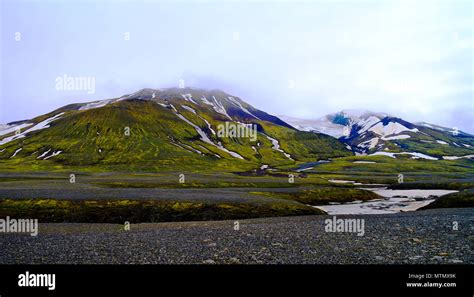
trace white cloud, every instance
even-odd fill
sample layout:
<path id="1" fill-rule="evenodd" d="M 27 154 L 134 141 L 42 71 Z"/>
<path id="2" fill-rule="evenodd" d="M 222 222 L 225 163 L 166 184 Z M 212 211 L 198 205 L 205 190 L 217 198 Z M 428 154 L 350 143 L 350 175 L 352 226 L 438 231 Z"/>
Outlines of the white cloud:
<path id="1" fill-rule="evenodd" d="M 323 112 L 329 112 L 349 108 L 363 108 L 383 111 L 407 118 L 437 122 L 440 114 L 454 107 L 464 106 L 474 116 L 472 106 L 472 67 L 472 20 L 472 16 L 459 16 L 458 11 L 464 7 L 457 7 L 455 3 L 450 6 L 445 2 L 397 2 L 384 2 L 374 8 L 365 10 L 365 15 L 343 14 L 336 26 L 322 26 L 319 32 L 302 33 L 299 37 L 307 41 L 298 48 L 302 58 L 307 60 L 307 66 L 303 70 L 295 66 L 293 77 L 301 95 L 308 104 L 318 98 L 318 109 L 313 109 L 313 116 L 321 116 Z M 296 108 L 293 115 L 298 116 Z M 331 40 L 329 36 L 338 36 Z M 443 124 L 450 125 L 447 120 Z"/>
<path id="2" fill-rule="evenodd" d="M 3 111 L 0 121 L 10 121 L 28 118 L 72 102 L 110 98 L 145 87 L 167 87 L 184 77 L 188 85 L 209 88 L 221 88 L 268 112 L 293 116 L 317 117 L 343 109 L 366 109 L 385 112 L 411 120 L 426 121 L 448 126 L 471 127 L 474 116 L 473 99 L 473 27 L 472 2 L 448 1 L 366 1 L 286 1 L 266 3 L 247 1 L 224 3 L 198 3 L 146 2 L 139 4 L 124 2 L 112 5 L 105 2 L 90 4 L 30 3 L 19 6 L 7 2 L 9 14 L 2 14 L 6 32 L 19 30 L 32 37 L 21 44 L 5 40 L 2 48 L 5 72 L 10 74 L 2 78 L 2 97 L 9 99 L 1 103 Z M 51 78 L 63 73 L 97 76 L 96 94 L 93 98 L 79 94 L 58 94 L 51 86 Z M 124 44 L 119 32 L 133 32 L 131 41 Z M 65 43 L 62 36 L 77 36 Z M 289 80 L 294 83 L 294 88 L 288 88 Z M 234 37 L 234 32 L 239 32 L 238 41 Z M 456 116 L 460 109 L 463 117 Z M 87 23 L 82 16 L 88 14 Z"/>

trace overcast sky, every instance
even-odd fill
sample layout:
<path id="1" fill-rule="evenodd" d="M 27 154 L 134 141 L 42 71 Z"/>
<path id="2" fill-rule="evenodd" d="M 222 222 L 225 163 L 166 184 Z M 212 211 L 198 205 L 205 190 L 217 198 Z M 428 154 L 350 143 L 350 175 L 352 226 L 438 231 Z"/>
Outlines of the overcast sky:
<path id="1" fill-rule="evenodd" d="M 186 86 L 221 89 L 241 98 L 256 107 L 273 114 L 314 119 L 343 109 L 364 109 L 388 113 L 412 121 L 426 121 L 474 133 L 473 64 L 473 4 L 469 1 L 387 1 L 225 2 L 183 1 L 175 3 L 161 1 L 133 2 L 105 1 L 41 1 L 3 0 L 1 6 L 1 32 L 0 123 L 30 118 L 70 103 L 110 98 L 133 92 L 144 87 L 176 87 L 182 78 Z M 64 75 L 94 77 L 96 93 L 90 94 L 85 90 L 68 91 L 56 89 L 56 78 Z"/>

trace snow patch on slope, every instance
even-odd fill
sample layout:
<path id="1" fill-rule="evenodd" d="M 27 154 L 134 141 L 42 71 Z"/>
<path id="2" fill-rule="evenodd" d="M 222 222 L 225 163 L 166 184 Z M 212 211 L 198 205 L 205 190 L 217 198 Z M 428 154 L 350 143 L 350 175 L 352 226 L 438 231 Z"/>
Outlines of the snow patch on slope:
<path id="1" fill-rule="evenodd" d="M 292 126 L 301 131 L 311 132 L 315 132 L 325 134 L 337 138 L 344 136 L 344 128 L 345 126 L 332 123 L 326 119 L 308 120 L 304 119 L 300 119 L 284 116 L 277 116 L 281 119 Z"/>
<path id="2" fill-rule="evenodd" d="M 181 94 L 181 95 L 185 100 L 195 104 L 197 105 L 198 104 L 197 102 L 193 100 L 192 95 L 193 94 Z"/>
<path id="3" fill-rule="evenodd" d="M 24 124 L 12 125 L 2 125 L 4 129 L 0 130 L 0 136 L 3 135 L 9 134 L 18 130 L 20 130 L 27 127 L 32 125 L 32 123 L 22 123 Z"/>
<path id="4" fill-rule="evenodd" d="M 358 126 L 363 127 L 357 132 L 360 134 L 364 133 L 365 132 L 370 128 L 380 122 L 380 119 L 374 116 L 370 116 L 370 117 L 366 119 L 362 119 L 356 123 Z"/>
<path id="5" fill-rule="evenodd" d="M 214 130 L 209 122 L 204 118 L 198 115 L 207 125 L 210 131 L 211 131 L 213 135 L 217 135 L 216 134 L 215 130 Z"/>
<path id="6" fill-rule="evenodd" d="M 45 157 L 44 160 L 46 160 L 52 157 L 59 155 L 62 151 L 60 150 L 55 152 L 54 152 L 49 156 Z"/>
<path id="7" fill-rule="evenodd" d="M 109 100 L 104 100 L 88 103 L 85 105 L 80 107 L 79 110 L 88 110 L 98 108 L 105 106 L 114 101 L 114 99 L 107 99 Z"/>
<path id="8" fill-rule="evenodd" d="M 278 140 L 275 139 L 265 134 L 266 138 L 270 140 L 272 144 L 272 149 L 277 151 L 283 153 L 288 159 L 293 160 L 290 154 L 287 153 L 281 149 L 279 144 Z"/>
<path id="9" fill-rule="evenodd" d="M 358 144 L 358 147 L 366 148 L 371 149 L 375 148 L 375 147 L 378 143 L 379 142 L 379 138 L 377 137 L 375 137 L 367 141 L 361 142 L 363 143 Z"/>
<path id="10" fill-rule="evenodd" d="M 213 101 L 214 99 L 215 104 L 212 105 L 215 111 L 219 113 L 224 115 L 231 120 L 233 120 L 228 114 L 226 110 L 222 104 L 213 96 Z"/>
<path id="11" fill-rule="evenodd" d="M 205 132 L 198 126 L 193 123 L 185 117 L 182 115 L 178 113 L 176 113 L 177 116 L 184 121 L 193 127 L 197 132 L 200 136 L 202 141 L 212 145 L 226 152 L 235 158 L 244 159 L 242 156 L 235 152 L 228 150 L 223 146 L 221 145 L 217 145 L 211 141 Z"/>
<path id="12" fill-rule="evenodd" d="M 201 99 L 201 101 L 202 101 L 206 104 L 212 106 L 213 106 L 213 103 L 208 100 L 204 95 Z"/>
<path id="13" fill-rule="evenodd" d="M 431 156 L 416 152 L 403 152 L 399 153 L 387 152 L 376 152 L 367 156 L 375 156 L 382 155 L 387 156 L 392 158 L 396 158 L 396 155 L 411 155 L 413 159 L 417 159 L 420 158 L 430 160 L 437 160 L 439 159 Z"/>
<path id="14" fill-rule="evenodd" d="M 50 148 L 49 150 L 45 152 L 36 158 L 36 159 L 40 159 L 46 156 L 51 150 Z"/>
<path id="15" fill-rule="evenodd" d="M 380 122 L 368 129 L 368 131 L 371 131 L 381 136 L 387 136 L 399 134 L 406 131 L 411 132 L 419 132 L 418 128 L 410 129 L 399 123 L 394 122 L 390 122 L 386 125 L 385 125 L 381 122 Z"/>
<path id="16" fill-rule="evenodd" d="M 195 109 L 194 109 L 190 107 L 185 105 L 181 105 L 183 108 L 195 114 L 197 114 Z"/>
<path id="17" fill-rule="evenodd" d="M 443 159 L 448 160 L 456 160 L 465 158 L 470 159 L 474 158 L 474 155 L 466 155 L 464 156 L 443 156 Z"/>
<path id="18" fill-rule="evenodd" d="M 241 103 L 232 97 L 228 97 L 228 98 L 230 101 L 232 103 L 248 114 L 259 120 L 261 119 L 259 118 L 253 114 L 247 109 L 241 105 Z"/>
<path id="19" fill-rule="evenodd" d="M 18 148 L 10 158 L 14 158 L 17 154 L 18 153 L 23 149 L 21 148 L 19 148 L 19 150 Z"/>
<path id="20" fill-rule="evenodd" d="M 12 141 L 20 138 L 24 138 L 28 133 L 39 130 L 51 127 L 49 125 L 49 124 L 57 119 L 65 113 L 63 112 L 47 119 L 42 121 L 30 128 L 18 134 L 8 137 L 5 138 L 0 141 L 0 145 L 2 145 Z"/>
<path id="21" fill-rule="evenodd" d="M 386 137 L 382 137 L 382 140 L 394 140 L 407 139 L 411 137 L 412 136 L 406 135 L 398 135 L 396 136 Z"/>

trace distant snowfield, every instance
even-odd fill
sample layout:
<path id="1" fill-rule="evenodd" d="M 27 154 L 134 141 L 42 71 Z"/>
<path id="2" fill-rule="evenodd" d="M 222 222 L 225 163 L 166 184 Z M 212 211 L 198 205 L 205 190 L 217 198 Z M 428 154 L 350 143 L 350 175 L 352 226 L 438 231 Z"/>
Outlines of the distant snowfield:
<path id="1" fill-rule="evenodd" d="M 328 135 L 337 138 L 344 136 L 344 126 L 337 124 L 332 123 L 324 119 L 311 120 L 301 119 L 294 118 L 286 116 L 279 116 L 279 118 L 293 126 L 297 129 L 301 131 L 312 132 L 316 132 Z"/>
<path id="2" fill-rule="evenodd" d="M 323 210 L 331 215 L 354 214 L 388 214 L 397 213 L 403 211 L 414 211 L 435 201 L 435 199 L 426 199 L 431 196 L 438 197 L 459 191 L 451 190 L 426 190 L 422 189 L 400 190 L 391 190 L 384 187 L 382 188 L 363 188 L 376 193 L 385 198 L 386 199 L 381 199 L 364 202 L 357 201 L 349 203 L 318 206 L 312 206 L 314 207 Z M 401 197 L 405 196 L 408 198 L 395 198 L 395 196 Z M 424 199 L 418 201 L 413 198 Z"/>
<path id="3" fill-rule="evenodd" d="M 437 158 L 420 153 L 416 152 L 403 152 L 399 153 L 391 152 L 376 152 L 367 156 L 376 156 L 381 155 L 390 157 L 396 159 L 396 155 L 412 155 L 412 158 L 414 159 L 423 158 L 421 159 L 434 160 L 438 160 L 438 158 Z"/>
<path id="4" fill-rule="evenodd" d="M 457 152 L 451 153 L 455 156 L 447 156 L 443 158 L 440 156 L 430 156 L 429 147 L 422 147 L 415 152 L 405 152 L 408 150 L 403 144 L 403 140 L 410 140 L 439 145 L 441 147 L 447 147 L 460 148 L 462 147 L 471 148 L 470 144 L 462 143 L 460 137 L 458 143 L 449 138 L 453 136 L 450 129 L 421 122 L 415 123 L 411 123 L 390 115 L 382 113 L 378 113 L 365 110 L 344 110 L 313 120 L 301 119 L 285 116 L 280 116 L 281 119 L 290 124 L 299 130 L 326 134 L 336 138 L 346 145 L 346 148 L 352 151 L 357 155 L 384 155 L 396 159 L 398 154 L 408 154 L 414 159 L 437 160 L 455 160 L 465 157 L 460 155 L 466 153 L 461 151 L 459 154 Z M 400 148 L 405 153 L 393 153 L 389 151 L 392 145 Z M 439 139 L 439 133 L 441 130 L 447 138 L 446 140 Z"/>
<path id="5" fill-rule="evenodd" d="M 437 197 L 456 192 L 459 192 L 455 190 L 426 189 L 418 189 L 398 190 L 394 190 L 384 187 L 382 188 L 363 188 L 364 190 L 368 190 L 373 192 L 383 197 L 388 198 L 392 198 L 396 196 L 416 197 L 427 198 L 430 196 L 437 196 Z"/>
<path id="6" fill-rule="evenodd" d="M 399 153 L 387 152 L 376 152 L 367 156 L 376 156 L 381 155 L 396 159 L 396 155 L 412 155 L 412 159 L 420 159 L 418 158 L 429 160 L 441 160 L 437 158 L 427 155 L 421 153 L 413 152 L 403 152 Z M 465 155 L 463 156 L 443 156 L 442 159 L 447 160 L 469 159 L 473 159 L 474 155 Z"/>
<path id="7" fill-rule="evenodd" d="M 398 213 L 402 211 L 414 211 L 420 208 L 429 204 L 435 200 L 433 199 L 429 199 L 421 201 L 410 201 L 410 199 L 397 198 L 381 201 L 376 201 L 360 203 L 347 204 L 335 205 L 313 206 L 326 212 L 330 215 L 340 215 L 347 214 L 351 215 L 364 214 L 389 214 Z"/>

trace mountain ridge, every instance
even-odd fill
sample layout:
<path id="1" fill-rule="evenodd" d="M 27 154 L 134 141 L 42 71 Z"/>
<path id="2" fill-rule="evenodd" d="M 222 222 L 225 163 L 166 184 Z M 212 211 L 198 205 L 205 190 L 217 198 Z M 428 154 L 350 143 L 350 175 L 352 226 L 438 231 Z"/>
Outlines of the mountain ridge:
<path id="1" fill-rule="evenodd" d="M 181 168 L 185 166 L 192 168 L 207 167 L 211 164 L 225 168 L 258 168 L 262 165 L 279 166 L 325 158 L 347 156 L 351 154 L 340 142 L 328 136 L 298 131 L 277 117 L 255 108 L 238 97 L 230 95 L 220 90 L 186 89 L 156 89 L 146 88 L 133 93 L 114 98 L 84 103 L 75 103 L 64 106 L 46 114 L 24 121 L 18 121 L 0 131 L 0 161 L 9 166 L 26 164 L 43 167 L 45 160 L 59 166 L 93 166 L 138 165 L 142 168 Z M 216 133 L 218 127 L 228 122 L 237 125 L 251 125 L 257 127 L 258 141 L 251 141 L 244 137 L 219 137 Z M 124 136 L 124 128 L 130 131 L 129 136 Z"/>
<path id="2" fill-rule="evenodd" d="M 314 120 L 307 120 L 283 116 L 281 118 L 299 130 L 326 134 L 338 139 L 349 147 L 354 152 L 358 154 L 369 154 L 387 151 L 396 153 L 403 152 L 422 153 L 440 158 L 453 156 L 469 155 L 473 153 L 474 141 L 474 136 L 465 132 L 427 123 L 412 123 L 401 118 L 384 113 L 361 110 L 354 111 L 344 110 L 339 112 L 330 114 Z"/>

